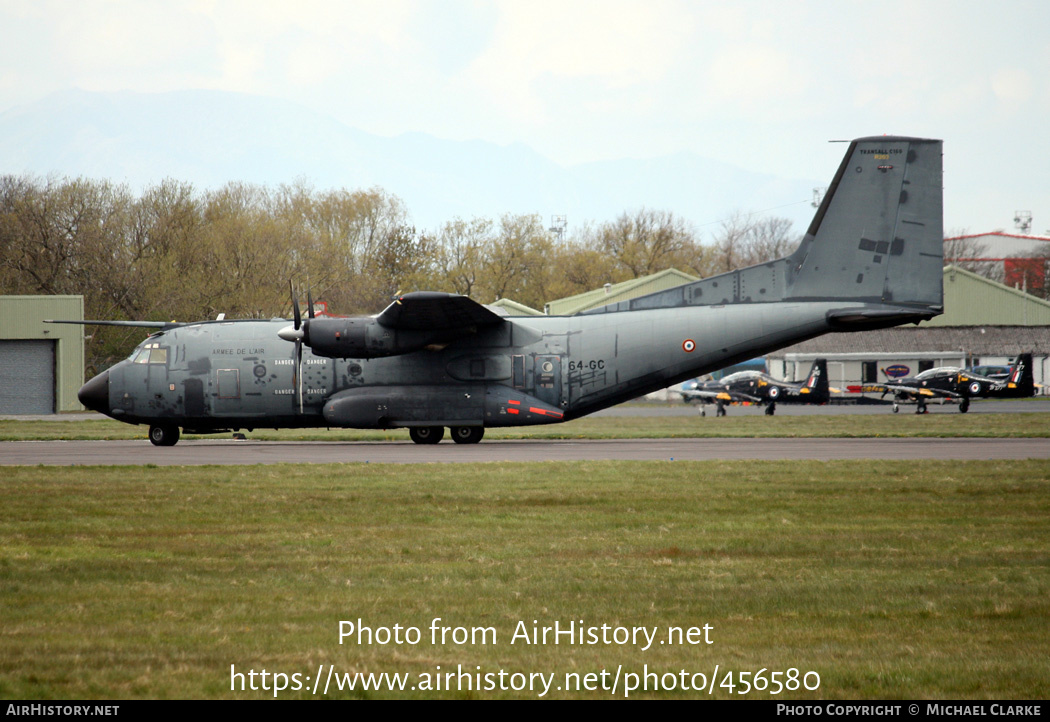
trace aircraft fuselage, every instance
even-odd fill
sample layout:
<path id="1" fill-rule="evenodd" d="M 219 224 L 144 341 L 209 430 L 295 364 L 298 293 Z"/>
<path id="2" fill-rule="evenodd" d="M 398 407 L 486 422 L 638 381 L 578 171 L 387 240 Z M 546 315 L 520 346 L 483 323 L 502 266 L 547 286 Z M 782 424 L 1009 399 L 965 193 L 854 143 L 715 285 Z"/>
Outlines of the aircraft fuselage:
<path id="1" fill-rule="evenodd" d="M 556 422 L 574 418 L 832 329 L 825 316 L 843 303 L 747 304 L 660 309 L 570 317 L 515 317 L 440 349 L 372 359 L 337 359 L 320 357 L 303 348 L 301 384 L 296 374 L 294 346 L 277 337 L 286 320 L 209 322 L 175 328 L 149 336 L 129 357 L 86 384 L 81 395 L 85 405 L 128 423 L 153 424 L 168 422 L 193 430 L 335 426 L 377 428 L 419 425 L 465 425 L 506 426 Z M 349 400 L 350 409 L 342 414 L 330 407 L 341 398 Z"/>

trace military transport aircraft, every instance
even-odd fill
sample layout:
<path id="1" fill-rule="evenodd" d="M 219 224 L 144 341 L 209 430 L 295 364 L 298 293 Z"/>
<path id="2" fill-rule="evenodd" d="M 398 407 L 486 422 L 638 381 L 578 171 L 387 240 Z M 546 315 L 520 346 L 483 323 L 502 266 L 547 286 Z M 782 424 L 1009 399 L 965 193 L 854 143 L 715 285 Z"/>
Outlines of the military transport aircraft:
<path id="1" fill-rule="evenodd" d="M 376 316 L 343 318 L 301 317 L 295 302 L 293 321 L 223 320 L 183 324 L 123 322 L 156 330 L 129 357 L 87 382 L 78 394 L 84 406 L 130 424 L 149 424 L 149 439 L 156 445 L 175 445 L 180 433 L 206 433 L 241 429 L 295 427 L 407 428 L 416 444 L 437 443 L 448 426 L 456 443 L 478 443 L 487 427 L 554 423 L 574 419 L 621 402 L 827 332 L 877 329 L 928 319 L 942 313 L 942 141 L 881 135 L 852 141 L 800 246 L 791 256 L 570 316 L 508 317 L 463 296 L 431 292 L 405 293 Z"/>
<path id="2" fill-rule="evenodd" d="M 777 403 L 826 404 L 830 398 L 830 389 L 828 384 L 826 359 L 815 360 L 808 376 L 804 381 L 796 383 L 781 381 L 759 371 L 739 371 L 716 381 L 686 383 L 681 392 L 685 401 L 694 401 L 704 405 L 711 403 L 716 404 L 716 416 L 726 416 L 725 404 L 747 402 L 765 405 L 765 415 L 774 415 Z M 707 415 L 702 408 L 701 415 Z"/>
<path id="3" fill-rule="evenodd" d="M 1034 395 L 1036 387 L 1032 367 L 1032 353 L 1018 355 L 1006 379 L 997 379 L 984 376 L 956 367 L 942 367 L 926 370 L 913 377 L 902 378 L 888 383 L 865 385 L 864 391 L 881 392 L 883 396 L 889 393 L 894 393 L 893 412 L 897 413 L 901 402 L 913 401 L 917 403 L 917 414 L 927 413 L 927 400 L 934 398 L 959 400 L 959 411 L 964 414 L 968 411 L 971 398 L 985 397 L 1006 398 L 1029 397 Z"/>

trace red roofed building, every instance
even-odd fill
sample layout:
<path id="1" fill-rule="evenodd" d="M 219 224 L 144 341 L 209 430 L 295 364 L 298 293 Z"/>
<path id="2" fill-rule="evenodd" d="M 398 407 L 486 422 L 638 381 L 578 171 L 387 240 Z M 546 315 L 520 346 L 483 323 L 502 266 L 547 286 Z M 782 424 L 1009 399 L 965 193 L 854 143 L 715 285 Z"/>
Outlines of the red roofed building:
<path id="1" fill-rule="evenodd" d="M 1050 294 L 1048 265 L 1050 261 L 1050 237 L 1012 234 L 1000 231 L 946 238 L 944 242 L 945 264 L 953 264 L 1014 288 L 1025 290 L 1041 298 L 1047 298 Z"/>

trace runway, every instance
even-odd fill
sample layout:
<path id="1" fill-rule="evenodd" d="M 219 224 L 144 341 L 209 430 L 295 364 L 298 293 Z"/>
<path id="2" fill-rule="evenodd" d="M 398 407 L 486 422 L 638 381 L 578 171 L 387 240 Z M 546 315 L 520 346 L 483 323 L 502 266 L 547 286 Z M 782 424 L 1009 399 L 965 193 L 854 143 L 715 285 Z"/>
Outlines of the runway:
<path id="1" fill-rule="evenodd" d="M 890 415 L 894 414 L 892 402 L 883 403 L 810 405 L 781 403 L 776 406 L 776 416 L 827 416 Z M 597 412 L 594 416 L 673 416 L 677 417 L 696 416 L 703 410 L 707 416 L 715 416 L 715 405 L 700 406 L 679 402 L 663 404 L 644 404 L 628 403 Z M 1050 397 L 1037 397 L 1028 399 L 973 399 L 968 414 L 1005 413 L 1050 413 Z M 735 404 L 727 406 L 727 414 L 731 416 L 764 416 L 765 406 Z M 958 414 L 958 403 L 934 399 L 927 404 L 929 414 L 945 413 Z M 900 403 L 899 414 L 914 414 L 917 408 L 914 403 Z"/>
<path id="2" fill-rule="evenodd" d="M 23 465 L 89 466 L 96 465 L 153 465 L 164 466 L 330 463 L 466 463 L 603 460 L 686 461 L 737 460 L 824 460 L 847 459 L 903 460 L 933 459 L 956 460 L 1050 458 L 1050 444 L 1046 439 L 930 438 L 864 438 L 852 439 L 722 438 L 714 439 L 604 440 L 537 440 L 485 441 L 475 445 L 461 445 L 448 442 L 427 446 L 404 442 L 283 442 L 220 440 L 181 441 L 176 447 L 156 447 L 144 440 L 126 441 L 66 441 L 6 442 L 0 445 L 0 466 Z"/>

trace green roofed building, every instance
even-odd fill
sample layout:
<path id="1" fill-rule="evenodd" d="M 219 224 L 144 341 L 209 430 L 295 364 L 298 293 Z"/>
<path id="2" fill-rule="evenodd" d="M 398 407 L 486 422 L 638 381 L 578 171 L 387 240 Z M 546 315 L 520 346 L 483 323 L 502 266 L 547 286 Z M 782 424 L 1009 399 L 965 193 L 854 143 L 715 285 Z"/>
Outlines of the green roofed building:
<path id="1" fill-rule="evenodd" d="M 1033 295 L 954 266 L 947 266 L 944 270 L 943 280 L 945 313 L 931 320 L 922 322 L 921 327 L 968 326 L 986 325 L 1007 326 L 1050 326 L 1050 303 Z"/>
<path id="2" fill-rule="evenodd" d="M 84 379 L 84 327 L 79 325 L 45 324 L 44 319 L 83 320 L 83 296 L 0 296 L 0 414 L 52 414 L 57 412 L 83 410 L 76 395 Z"/>
<path id="3" fill-rule="evenodd" d="M 571 315 L 587 310 L 665 290 L 700 279 L 696 277 L 672 268 L 650 275 L 614 284 L 607 284 L 602 288 L 544 304 L 546 315 L 559 316 Z"/>

